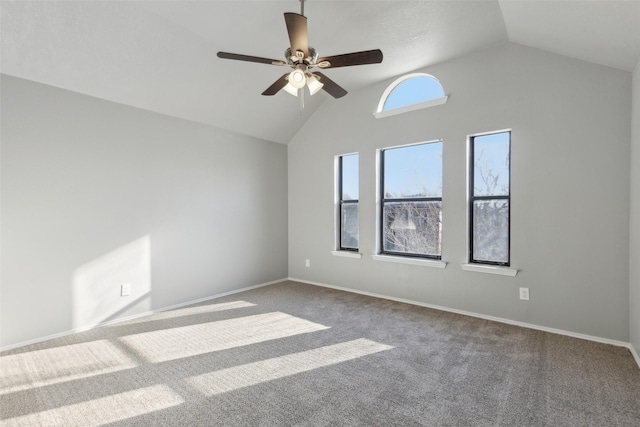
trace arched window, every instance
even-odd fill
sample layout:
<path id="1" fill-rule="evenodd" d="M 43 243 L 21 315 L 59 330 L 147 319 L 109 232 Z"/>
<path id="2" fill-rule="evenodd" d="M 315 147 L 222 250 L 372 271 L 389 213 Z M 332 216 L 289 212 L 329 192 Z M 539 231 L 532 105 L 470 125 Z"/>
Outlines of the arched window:
<path id="1" fill-rule="evenodd" d="M 447 101 L 447 97 L 441 84 L 436 78 L 428 74 L 420 73 L 415 73 L 400 77 L 387 87 L 379 102 L 377 110 L 374 114 L 377 118 L 385 117 L 419 109 L 443 104 Z"/>

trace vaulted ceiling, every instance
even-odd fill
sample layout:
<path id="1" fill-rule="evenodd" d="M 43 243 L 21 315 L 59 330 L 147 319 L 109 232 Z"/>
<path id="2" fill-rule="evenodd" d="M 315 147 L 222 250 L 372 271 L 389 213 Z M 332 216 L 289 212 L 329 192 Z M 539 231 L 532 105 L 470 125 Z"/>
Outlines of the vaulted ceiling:
<path id="1" fill-rule="evenodd" d="M 272 97 L 261 96 L 262 91 L 283 74 L 283 67 L 218 59 L 215 53 L 223 51 L 280 59 L 289 44 L 283 12 L 300 12 L 300 1 L 186 1 L 180 1 L 2 1 L 1 20 L 1 72 L 112 101 L 221 128 L 275 142 L 287 143 L 322 102 L 339 102 L 324 92 L 306 98 L 302 113 L 299 100 L 283 91 Z M 380 48 L 384 54 L 383 64 L 325 70 L 325 74 L 349 91 L 468 53 L 502 43 L 513 42 L 631 72 L 640 58 L 640 1 L 634 1 L 352 1 L 306 0 L 304 14 L 308 17 L 309 43 L 323 56 Z"/>

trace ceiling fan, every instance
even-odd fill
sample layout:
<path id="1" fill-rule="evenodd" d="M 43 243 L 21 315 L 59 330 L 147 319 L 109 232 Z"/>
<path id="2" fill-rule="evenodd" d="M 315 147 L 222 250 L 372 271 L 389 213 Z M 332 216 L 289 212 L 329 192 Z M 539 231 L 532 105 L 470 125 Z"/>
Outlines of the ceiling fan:
<path id="1" fill-rule="evenodd" d="M 316 67 L 322 69 L 381 63 L 383 58 L 382 52 L 378 49 L 344 54 L 319 58 L 316 50 L 308 45 L 307 19 L 304 15 L 304 0 L 300 0 L 301 4 L 301 13 L 284 13 L 285 20 L 290 41 L 290 47 L 285 52 L 285 60 L 278 60 L 238 54 L 223 52 L 216 53 L 219 58 L 291 67 L 293 71 L 286 73 L 264 91 L 261 95 L 270 96 L 274 95 L 282 89 L 295 96 L 299 93 L 304 94 L 304 87 L 307 86 L 312 96 L 322 88 L 335 98 L 340 98 L 347 94 L 347 91 L 319 71 L 311 72 L 310 70 Z"/>

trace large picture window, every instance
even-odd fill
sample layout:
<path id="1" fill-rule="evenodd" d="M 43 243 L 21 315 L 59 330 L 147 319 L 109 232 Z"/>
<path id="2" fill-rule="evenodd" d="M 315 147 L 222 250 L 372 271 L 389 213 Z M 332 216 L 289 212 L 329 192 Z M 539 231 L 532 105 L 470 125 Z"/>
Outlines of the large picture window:
<path id="1" fill-rule="evenodd" d="M 359 245 L 359 224 L 358 220 L 359 206 L 359 170 L 358 165 L 359 157 L 357 153 L 355 154 L 346 155 L 338 157 L 338 192 L 339 206 L 338 211 L 339 241 L 338 250 L 358 251 Z"/>
<path id="2" fill-rule="evenodd" d="M 381 239 L 381 253 L 393 255 L 411 256 L 441 259 L 442 215 L 442 140 L 428 143 L 384 149 L 380 153 L 381 203 L 380 233 Z"/>
<path id="3" fill-rule="evenodd" d="M 469 142 L 470 169 L 469 174 L 469 216 L 470 220 L 469 229 L 469 262 L 507 266 L 510 265 L 510 158 L 511 131 L 471 136 Z"/>

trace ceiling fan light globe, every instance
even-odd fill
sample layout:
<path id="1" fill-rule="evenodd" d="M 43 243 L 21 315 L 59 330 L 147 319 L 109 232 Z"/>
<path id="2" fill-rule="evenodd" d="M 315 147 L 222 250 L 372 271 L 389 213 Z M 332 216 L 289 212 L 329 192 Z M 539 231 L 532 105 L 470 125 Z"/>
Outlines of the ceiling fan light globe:
<path id="1" fill-rule="evenodd" d="M 297 88 L 290 83 L 288 83 L 283 89 L 290 94 L 297 97 L 298 95 L 298 88 Z"/>
<path id="2" fill-rule="evenodd" d="M 303 71 L 299 69 L 295 69 L 290 73 L 289 78 L 289 84 L 296 88 L 302 88 L 305 86 L 306 82 L 306 77 Z"/>
<path id="3" fill-rule="evenodd" d="M 316 77 L 312 75 L 311 77 L 308 77 L 307 81 L 307 85 L 312 96 L 318 92 L 325 85 L 319 81 Z"/>

